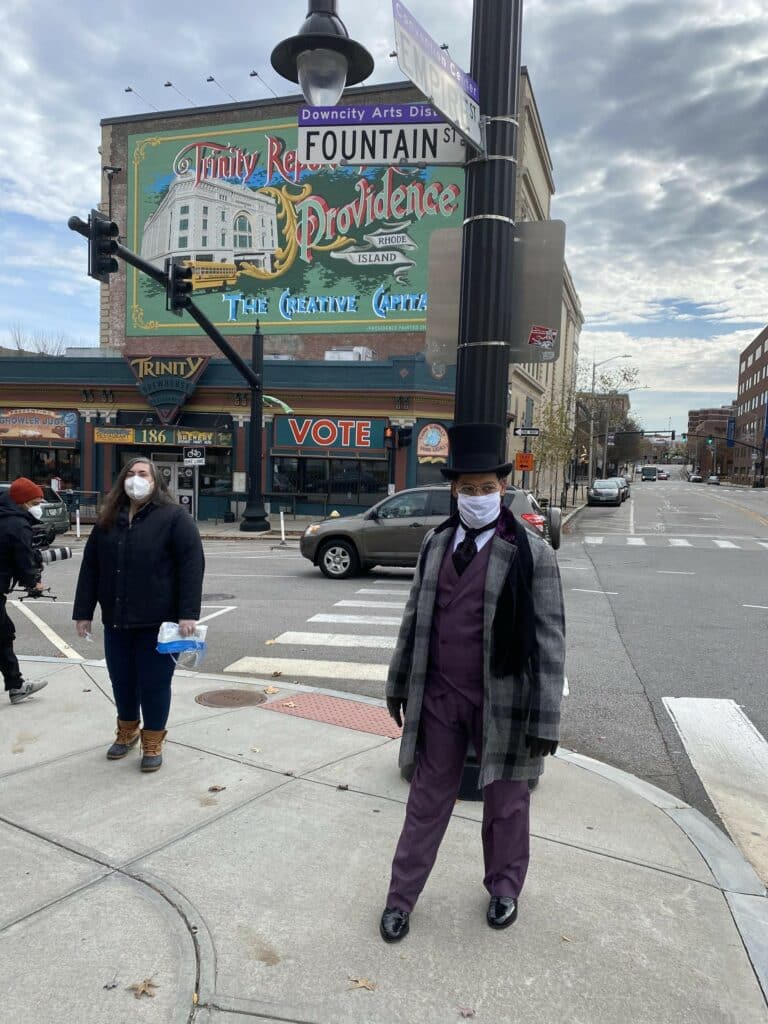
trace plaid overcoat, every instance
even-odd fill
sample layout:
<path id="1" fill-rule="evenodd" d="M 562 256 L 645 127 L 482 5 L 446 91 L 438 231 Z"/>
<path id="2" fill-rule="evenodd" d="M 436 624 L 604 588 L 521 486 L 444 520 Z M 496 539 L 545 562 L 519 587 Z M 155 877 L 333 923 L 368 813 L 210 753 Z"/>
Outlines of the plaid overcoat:
<path id="1" fill-rule="evenodd" d="M 532 589 L 537 647 L 526 667 L 519 674 L 498 676 L 491 669 L 492 631 L 496 609 L 511 563 L 519 555 L 510 533 L 511 513 L 505 510 L 493 539 L 485 584 L 483 657 L 484 669 L 483 740 L 479 788 L 499 779 L 533 779 L 543 772 L 542 758 L 531 758 L 525 745 L 525 734 L 559 741 L 560 707 L 563 689 L 565 649 L 565 629 L 562 590 L 555 554 L 547 542 L 528 532 L 533 565 Z M 426 536 L 388 672 L 385 696 L 408 699 L 398 761 L 404 769 L 412 766 L 415 759 L 428 662 L 432 622 L 439 574 L 446 550 L 453 542 L 456 530 L 439 528 Z M 515 520 L 516 530 L 525 529 Z"/>

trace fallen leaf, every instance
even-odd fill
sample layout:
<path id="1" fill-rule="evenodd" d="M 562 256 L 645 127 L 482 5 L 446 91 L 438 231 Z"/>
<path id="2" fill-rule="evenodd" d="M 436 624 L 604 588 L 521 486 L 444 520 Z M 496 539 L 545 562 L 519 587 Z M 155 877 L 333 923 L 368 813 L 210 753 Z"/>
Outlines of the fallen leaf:
<path id="1" fill-rule="evenodd" d="M 274 678 L 282 676 L 282 671 L 276 670 L 271 673 L 271 674 Z"/>
<path id="2" fill-rule="evenodd" d="M 208 792 L 215 793 L 220 792 L 226 789 L 226 786 L 218 785 L 213 785 L 208 788 Z"/>
<path id="3" fill-rule="evenodd" d="M 193 994 L 193 1005 L 198 1005 L 199 1001 L 199 996 L 197 992 L 196 992 L 194 993 Z"/>
<path id="4" fill-rule="evenodd" d="M 102 987 L 106 990 L 112 990 L 118 987 L 118 980 L 114 979 L 110 982 L 107 983 Z"/>
<path id="5" fill-rule="evenodd" d="M 364 989 L 368 991 L 375 991 L 377 987 L 377 983 L 365 978 L 359 978 L 350 976 L 349 980 L 353 983 L 349 986 L 350 990 L 355 989 Z"/>
<path id="6" fill-rule="evenodd" d="M 285 701 L 287 702 L 282 702 L 281 706 L 289 708 L 296 708 L 297 706 L 295 702 L 291 701 Z"/>
<path id="7" fill-rule="evenodd" d="M 86 688 L 81 691 L 84 693 L 92 692 L 90 688 Z"/>
<path id="8" fill-rule="evenodd" d="M 339 784 L 336 789 L 340 790 L 347 791 L 349 788 L 348 784 Z"/>
<path id="9" fill-rule="evenodd" d="M 560 936 L 563 941 L 570 942 L 573 940 L 564 934 Z"/>
<path id="10" fill-rule="evenodd" d="M 475 1015 L 475 1010 L 470 1008 L 460 1007 L 459 1009 L 459 1013 L 462 1018 L 473 1018 Z"/>
<path id="11" fill-rule="evenodd" d="M 149 979 L 145 979 L 139 983 L 135 983 L 127 987 L 127 990 L 133 991 L 136 999 L 140 999 L 142 995 L 146 995 L 150 997 L 154 997 L 156 993 L 152 990 L 159 987 L 150 977 Z"/>
<path id="12" fill-rule="evenodd" d="M 264 688 L 263 692 L 269 695 L 274 694 L 280 692 L 278 688 L 273 686 L 269 686 Z"/>
<path id="13" fill-rule="evenodd" d="M 257 753 L 261 752 L 261 748 L 251 747 L 250 750 Z"/>

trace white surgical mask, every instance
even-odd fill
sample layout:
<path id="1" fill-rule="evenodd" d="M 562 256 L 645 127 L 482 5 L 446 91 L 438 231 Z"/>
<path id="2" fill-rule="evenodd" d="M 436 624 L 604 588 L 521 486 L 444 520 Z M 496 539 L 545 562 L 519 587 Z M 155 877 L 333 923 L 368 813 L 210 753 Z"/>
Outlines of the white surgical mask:
<path id="1" fill-rule="evenodd" d="M 128 497 L 134 500 L 139 501 L 149 496 L 153 488 L 152 482 L 142 477 L 135 476 L 126 478 L 123 486 Z"/>
<path id="2" fill-rule="evenodd" d="M 459 494 L 457 498 L 459 514 L 463 524 L 473 529 L 479 529 L 492 523 L 500 513 L 501 496 L 498 491 L 488 495 L 466 496 Z"/>
<path id="3" fill-rule="evenodd" d="M 39 505 L 27 507 L 27 510 L 35 519 L 40 520 L 43 515 L 43 508 Z"/>

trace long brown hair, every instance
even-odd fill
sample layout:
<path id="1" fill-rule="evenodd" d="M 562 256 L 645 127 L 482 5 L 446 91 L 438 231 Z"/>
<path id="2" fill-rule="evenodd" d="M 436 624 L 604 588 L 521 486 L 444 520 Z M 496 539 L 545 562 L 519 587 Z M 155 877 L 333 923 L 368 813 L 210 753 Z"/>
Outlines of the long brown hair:
<path id="1" fill-rule="evenodd" d="M 105 498 L 97 520 L 98 525 L 107 530 L 114 525 L 122 508 L 127 508 L 130 504 L 130 500 L 125 492 L 124 485 L 129 470 L 138 463 L 149 464 L 154 486 L 149 502 L 157 505 L 174 504 L 173 498 L 169 493 L 165 482 L 159 473 L 154 463 L 148 457 L 134 457 L 127 462 L 120 472 L 111 490 Z"/>

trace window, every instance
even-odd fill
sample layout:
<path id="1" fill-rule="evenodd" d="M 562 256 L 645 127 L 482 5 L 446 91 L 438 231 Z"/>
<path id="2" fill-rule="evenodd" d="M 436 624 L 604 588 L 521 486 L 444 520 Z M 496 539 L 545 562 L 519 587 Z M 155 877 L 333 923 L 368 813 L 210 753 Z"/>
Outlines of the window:
<path id="1" fill-rule="evenodd" d="M 188 244 L 188 236 L 179 236 L 178 243 L 178 248 L 183 249 L 187 248 Z"/>
<path id="2" fill-rule="evenodd" d="M 207 235 L 203 235 L 201 245 L 202 243 L 202 247 L 207 247 L 208 243 Z"/>
<path id="3" fill-rule="evenodd" d="M 189 213 L 189 205 L 182 205 L 180 208 L 180 215 L 190 214 Z"/>
<path id="4" fill-rule="evenodd" d="M 203 217 L 204 215 L 205 217 L 208 213 L 208 209 L 209 209 L 207 205 L 203 205 L 202 210 Z"/>
<path id="5" fill-rule="evenodd" d="M 226 232 L 222 230 L 221 235 L 221 245 L 222 247 L 226 246 Z"/>
<path id="6" fill-rule="evenodd" d="M 443 488 L 431 492 L 431 500 L 429 514 L 432 516 L 448 517 L 451 513 L 451 497 L 450 488 Z"/>
<path id="7" fill-rule="evenodd" d="M 188 231 L 189 222 L 188 218 L 182 218 L 179 223 L 179 231 Z"/>
<path id="8" fill-rule="evenodd" d="M 202 228 L 203 230 L 207 230 L 208 226 L 208 219 L 204 217 L 202 220 Z"/>
<path id="9" fill-rule="evenodd" d="M 428 491 L 413 491 L 398 495 L 381 505 L 379 509 L 379 517 L 383 519 L 392 519 L 409 518 L 426 514 Z"/>
<path id="10" fill-rule="evenodd" d="M 236 249 L 252 249 L 252 234 L 250 222 L 246 216 L 241 214 L 237 217 L 234 227 L 234 245 Z"/>
<path id="11" fill-rule="evenodd" d="M 225 210 L 221 210 L 221 220 L 223 224 L 226 220 L 226 214 Z"/>
<path id="12" fill-rule="evenodd" d="M 272 491 L 280 493 L 294 493 L 298 491 L 298 469 L 299 461 L 296 457 L 274 458 L 272 474 Z"/>
<path id="13" fill-rule="evenodd" d="M 754 354 L 750 354 L 748 357 L 747 362 L 747 367 L 749 367 L 752 365 L 754 358 Z"/>

